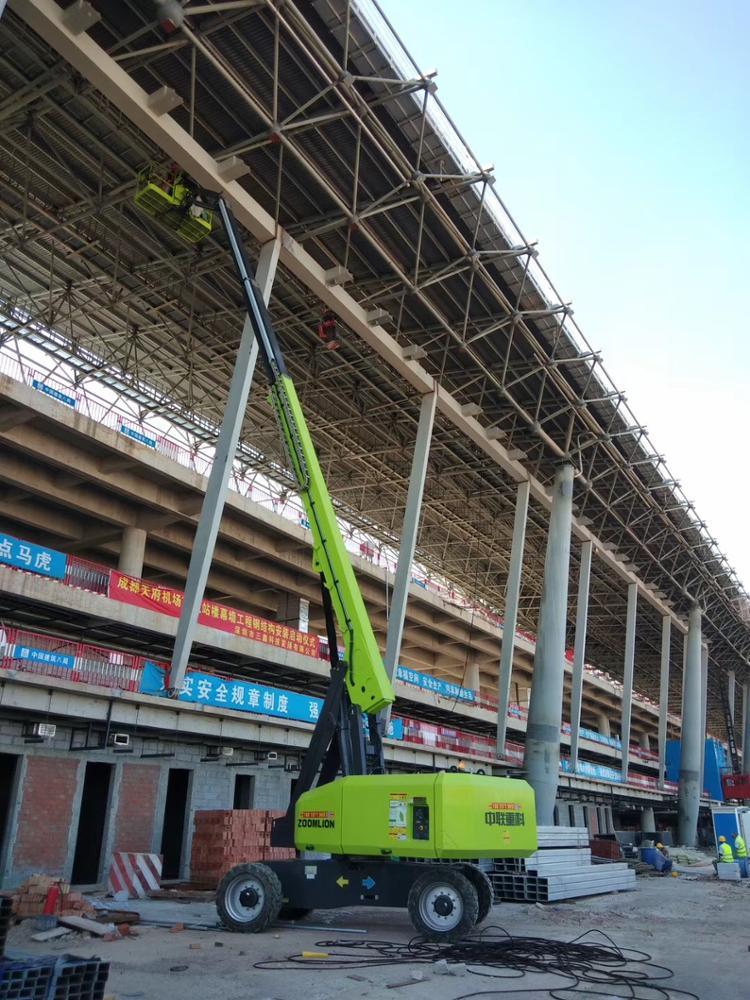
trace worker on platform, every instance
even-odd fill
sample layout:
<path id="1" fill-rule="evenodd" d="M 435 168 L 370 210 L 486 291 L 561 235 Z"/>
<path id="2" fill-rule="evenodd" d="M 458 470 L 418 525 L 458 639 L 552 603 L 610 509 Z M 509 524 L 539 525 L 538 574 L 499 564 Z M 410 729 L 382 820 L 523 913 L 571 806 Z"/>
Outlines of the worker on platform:
<path id="1" fill-rule="evenodd" d="M 740 871 L 741 877 L 747 878 L 749 873 L 748 866 L 748 852 L 745 840 L 739 832 L 733 832 L 733 843 L 734 855 L 740 866 Z"/>
<path id="2" fill-rule="evenodd" d="M 657 871 L 666 875 L 671 874 L 673 863 L 669 855 L 668 849 L 661 843 L 656 843 L 656 849 L 657 853 L 654 866 Z"/>
<path id="3" fill-rule="evenodd" d="M 326 310 L 323 314 L 317 328 L 318 337 L 321 342 L 323 347 L 328 350 L 337 350 L 340 344 L 337 327 L 337 319 L 335 313 L 330 310 Z"/>

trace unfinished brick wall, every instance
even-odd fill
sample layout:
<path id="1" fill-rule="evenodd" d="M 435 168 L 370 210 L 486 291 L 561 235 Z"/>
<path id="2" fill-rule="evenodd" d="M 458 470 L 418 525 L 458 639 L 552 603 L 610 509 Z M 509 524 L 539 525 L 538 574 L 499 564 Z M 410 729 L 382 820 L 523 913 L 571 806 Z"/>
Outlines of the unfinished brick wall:
<path id="1" fill-rule="evenodd" d="M 125 763 L 123 766 L 112 851 L 151 852 L 160 769 L 154 765 Z"/>
<path id="2" fill-rule="evenodd" d="M 79 760 L 40 756 L 28 757 L 13 853 L 13 867 L 17 872 L 40 873 L 63 876 L 73 821 L 73 806 L 78 780 Z"/>

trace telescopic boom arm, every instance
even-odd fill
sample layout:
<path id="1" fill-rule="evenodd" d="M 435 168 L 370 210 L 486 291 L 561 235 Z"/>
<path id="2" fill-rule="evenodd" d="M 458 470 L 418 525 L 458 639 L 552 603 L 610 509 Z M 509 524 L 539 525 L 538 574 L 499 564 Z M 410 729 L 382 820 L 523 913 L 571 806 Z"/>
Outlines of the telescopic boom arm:
<path id="1" fill-rule="evenodd" d="M 313 536 L 313 563 L 327 591 L 344 643 L 347 668 L 345 681 L 351 703 L 368 715 L 374 715 L 395 701 L 392 685 L 386 673 L 372 628 L 337 521 L 331 500 L 293 383 L 290 377 L 268 313 L 246 258 L 233 216 L 221 197 L 217 205 L 228 237 L 230 250 L 241 281 L 249 315 L 269 381 L 270 395 Z"/>

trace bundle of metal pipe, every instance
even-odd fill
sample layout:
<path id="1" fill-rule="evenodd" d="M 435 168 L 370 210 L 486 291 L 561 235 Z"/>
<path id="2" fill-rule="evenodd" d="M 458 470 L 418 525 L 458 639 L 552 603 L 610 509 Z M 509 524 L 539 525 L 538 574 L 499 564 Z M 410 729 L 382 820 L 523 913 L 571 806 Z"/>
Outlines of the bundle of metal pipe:
<path id="1" fill-rule="evenodd" d="M 527 859 L 505 859 L 496 861 L 490 875 L 496 901 L 548 902 L 580 896 L 630 890 L 636 888 L 635 873 L 625 864 L 592 864 L 588 840 L 588 831 L 584 828 L 568 828 L 540 827 L 538 831 L 539 849 Z"/>

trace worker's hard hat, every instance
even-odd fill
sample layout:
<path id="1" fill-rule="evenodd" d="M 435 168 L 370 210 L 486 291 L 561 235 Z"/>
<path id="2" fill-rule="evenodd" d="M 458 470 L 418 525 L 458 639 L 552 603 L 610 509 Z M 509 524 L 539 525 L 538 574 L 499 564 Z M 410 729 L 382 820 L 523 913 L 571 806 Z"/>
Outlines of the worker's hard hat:
<path id="1" fill-rule="evenodd" d="M 656 846 L 657 849 L 661 849 L 663 848 L 663 844 L 661 843 L 657 843 Z"/>
<path id="2" fill-rule="evenodd" d="M 719 842 L 721 843 L 725 843 L 726 841 L 726 839 L 723 835 L 719 837 Z"/>

